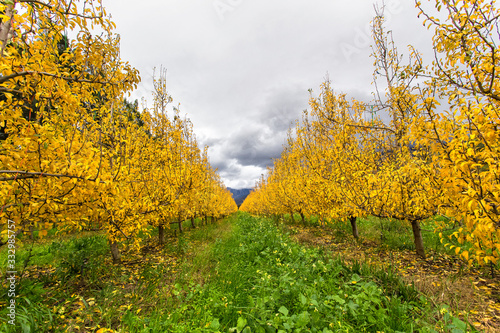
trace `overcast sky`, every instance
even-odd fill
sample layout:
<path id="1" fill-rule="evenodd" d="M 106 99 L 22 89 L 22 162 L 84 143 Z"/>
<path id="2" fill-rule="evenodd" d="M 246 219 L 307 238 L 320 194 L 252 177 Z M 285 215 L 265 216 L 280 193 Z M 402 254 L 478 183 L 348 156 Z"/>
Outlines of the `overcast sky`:
<path id="1" fill-rule="evenodd" d="M 116 32 L 121 35 L 121 57 L 140 71 L 142 82 L 132 97 L 151 99 L 153 68 L 162 66 L 167 69 L 167 85 L 176 105 L 180 103 L 182 113 L 192 120 L 198 141 L 201 146 L 208 145 L 211 165 L 218 168 L 225 185 L 235 188 L 253 187 L 255 182 L 281 153 L 288 129 L 308 106 L 309 88 L 315 97 L 328 74 L 335 91 L 369 102 L 374 88 L 372 84 L 373 60 L 370 56 L 369 22 L 374 15 L 373 0 L 340 1 L 335 0 L 102 0 L 117 26 Z M 423 26 L 412 0 L 386 0 L 386 15 L 388 19 L 388 28 L 394 31 L 394 36 L 401 52 L 408 54 L 406 45 L 411 44 L 424 49 L 429 47 L 431 35 Z"/>

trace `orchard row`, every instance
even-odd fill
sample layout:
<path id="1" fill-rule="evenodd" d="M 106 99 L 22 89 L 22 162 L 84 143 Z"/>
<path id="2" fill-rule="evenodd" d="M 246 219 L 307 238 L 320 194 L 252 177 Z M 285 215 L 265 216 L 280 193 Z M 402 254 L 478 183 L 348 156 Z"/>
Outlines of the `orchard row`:
<path id="1" fill-rule="evenodd" d="M 310 108 L 291 133 L 282 154 L 240 208 L 253 213 L 279 216 L 286 213 L 297 213 L 303 216 L 318 215 L 322 221 L 350 221 L 354 237 L 358 237 L 356 219 L 367 215 L 404 220 L 411 224 L 417 253 L 424 258 L 425 253 L 420 224 L 424 220 L 441 215 L 449 222 L 438 226 L 436 231 L 457 226 L 450 238 L 442 237 L 444 243 L 471 264 L 497 264 L 500 255 L 500 53 L 498 38 L 500 12 L 494 1 L 437 1 L 433 14 L 417 1 L 416 6 L 427 27 L 434 30 L 433 45 L 435 55 L 431 65 L 424 63 L 423 56 L 410 46 L 407 64 L 395 46 L 391 33 L 384 30 L 383 8 L 372 21 L 375 95 L 375 101 L 369 105 L 334 92 L 329 82 L 324 83 L 319 97 L 310 99 Z"/>
<path id="2" fill-rule="evenodd" d="M 0 219 L 5 243 L 7 220 L 16 222 L 17 233 L 37 233 L 42 238 L 55 226 L 58 232 L 72 232 L 86 230 L 105 230 L 108 234 L 114 261 L 121 259 L 118 244 L 125 240 L 138 248 L 140 234 L 159 228 L 160 243 L 164 242 L 164 230 L 174 223 L 197 217 L 218 219 L 237 210 L 236 204 L 207 159 L 207 151 L 199 148 L 190 121 L 181 117 L 178 109 L 167 112 L 167 105 L 173 101 L 166 89 L 164 71 L 155 77 L 152 107 L 143 102 L 143 113 L 138 113 L 138 105 L 126 101 L 125 96 L 140 80 L 137 70 L 120 59 L 119 38 L 113 33 L 114 25 L 98 0 L 77 2 L 62 0 L 45 1 L 1 2 L 0 46 Z"/>

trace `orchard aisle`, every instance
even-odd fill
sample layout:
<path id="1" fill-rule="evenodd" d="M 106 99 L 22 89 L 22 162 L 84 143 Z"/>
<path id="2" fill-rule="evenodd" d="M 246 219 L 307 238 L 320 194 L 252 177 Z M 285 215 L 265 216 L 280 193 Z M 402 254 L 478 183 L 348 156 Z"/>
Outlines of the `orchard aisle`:
<path id="1" fill-rule="evenodd" d="M 238 212 L 225 219 L 189 229 L 190 221 L 186 221 L 186 233 L 177 236 L 172 229 L 167 232 L 165 245 L 159 245 L 156 237 L 144 236 L 140 253 L 125 252 L 124 260 L 119 264 L 112 265 L 106 235 L 94 232 L 65 238 L 54 238 L 35 243 L 32 249 L 27 246 L 18 252 L 18 261 L 28 263 L 18 290 L 18 318 L 20 325 L 13 330 L 4 324 L 0 330 L 9 332 L 235 332 L 394 332 L 468 330 L 467 324 L 450 315 L 449 308 L 435 305 L 389 270 L 356 262 L 348 264 L 320 247 L 309 247 L 295 242 L 288 232 L 290 226 L 277 225 L 269 219 L 253 217 L 246 213 Z M 0 317 L 6 317 L 6 306 L 0 309 Z M 5 253 L 0 252 L 0 263 L 6 258 Z"/>
<path id="2" fill-rule="evenodd" d="M 347 265 L 339 259 L 330 260 L 327 254 L 316 248 L 309 248 L 293 241 L 291 237 L 269 220 L 239 213 L 229 218 L 232 230 L 195 255 L 191 260 L 185 262 L 181 269 L 182 273 L 175 285 L 168 315 L 142 317 L 139 313 L 135 325 L 127 327 L 128 331 L 138 331 L 147 326 L 153 331 L 186 332 L 370 332 L 382 331 L 387 332 L 437 331 L 455 329 L 467 330 L 467 325 L 444 310 L 435 308 L 413 288 L 407 285 L 397 276 L 380 269 L 362 264 Z"/>

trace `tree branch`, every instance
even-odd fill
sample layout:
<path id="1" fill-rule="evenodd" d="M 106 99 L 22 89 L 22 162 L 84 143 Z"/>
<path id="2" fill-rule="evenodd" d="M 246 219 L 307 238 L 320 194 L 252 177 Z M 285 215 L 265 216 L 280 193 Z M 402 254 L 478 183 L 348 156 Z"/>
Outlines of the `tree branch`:
<path id="1" fill-rule="evenodd" d="M 6 181 L 13 180 L 26 179 L 44 177 L 68 178 L 70 178 L 83 180 L 87 180 L 86 178 L 72 175 L 56 174 L 52 174 L 40 172 L 32 172 L 16 170 L 0 170 L 0 174 L 4 173 L 11 174 L 16 174 L 16 176 L 14 177 L 0 177 L 0 181 Z"/>
<path id="2" fill-rule="evenodd" d="M 87 83 L 111 84 L 116 85 L 115 83 L 114 83 L 95 80 L 81 79 L 69 77 L 61 76 L 54 74 L 45 72 L 29 71 L 24 71 L 22 72 L 17 72 L 6 76 L 0 77 L 0 84 L 17 77 L 22 76 L 32 75 L 36 75 L 38 74 L 61 79 L 72 82 Z"/>

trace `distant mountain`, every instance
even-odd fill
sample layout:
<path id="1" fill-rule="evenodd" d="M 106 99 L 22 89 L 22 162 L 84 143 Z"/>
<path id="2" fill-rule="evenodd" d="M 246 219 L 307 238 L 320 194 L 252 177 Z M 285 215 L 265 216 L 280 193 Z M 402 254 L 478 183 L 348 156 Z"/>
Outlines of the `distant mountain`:
<path id="1" fill-rule="evenodd" d="M 252 189 L 233 189 L 228 187 L 228 189 L 232 194 L 233 198 L 238 206 L 238 207 L 241 205 Z"/>

